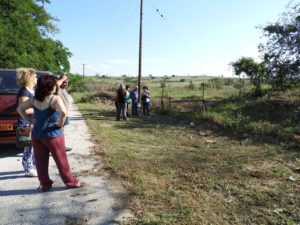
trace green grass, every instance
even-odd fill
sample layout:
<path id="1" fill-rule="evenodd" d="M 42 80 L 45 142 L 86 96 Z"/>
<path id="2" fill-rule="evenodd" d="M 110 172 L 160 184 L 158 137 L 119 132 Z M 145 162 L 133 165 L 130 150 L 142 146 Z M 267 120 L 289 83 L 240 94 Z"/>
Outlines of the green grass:
<path id="1" fill-rule="evenodd" d="M 122 180 L 130 194 L 129 206 L 135 213 L 137 217 L 133 224 L 261 224 L 298 224 L 300 220 L 300 185 L 299 181 L 300 153 L 287 151 L 278 145 L 247 142 L 218 133 L 213 129 L 203 125 L 190 126 L 190 120 L 184 116 L 179 117 L 157 114 L 150 118 L 129 118 L 129 122 L 115 121 L 115 113 L 112 103 L 101 104 L 95 103 L 78 103 L 77 104 L 93 133 L 97 144 L 97 152 L 106 162 L 105 168 L 108 168 Z M 75 99 L 80 99 L 82 94 L 75 94 Z M 289 176 L 293 176 L 297 181 L 288 180 Z M 238 110 L 237 106 L 233 105 L 229 109 Z"/>

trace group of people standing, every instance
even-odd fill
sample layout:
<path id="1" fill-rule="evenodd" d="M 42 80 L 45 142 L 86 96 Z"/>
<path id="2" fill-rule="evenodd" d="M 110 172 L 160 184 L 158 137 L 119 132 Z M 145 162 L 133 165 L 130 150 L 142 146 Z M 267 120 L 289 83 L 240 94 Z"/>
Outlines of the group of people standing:
<path id="1" fill-rule="evenodd" d="M 17 110 L 20 115 L 18 122 L 18 126 L 25 127 L 32 127 L 32 146 L 24 148 L 22 162 L 26 177 L 38 177 L 40 185 L 39 189 L 43 192 L 48 191 L 52 186 L 53 182 L 49 176 L 49 158 L 51 154 L 56 164 L 62 179 L 66 186 L 70 188 L 75 188 L 83 186 L 72 173 L 67 157 L 63 128 L 68 122 L 68 114 L 67 109 L 69 105 L 69 98 L 66 89 L 68 82 L 68 77 L 65 75 L 58 79 L 52 75 L 43 75 L 38 78 L 35 70 L 31 68 L 19 68 L 17 71 L 17 82 L 21 87 L 18 93 L 18 106 Z"/>
<path id="2" fill-rule="evenodd" d="M 137 116 L 139 115 L 138 104 L 139 100 L 138 91 L 138 86 L 136 86 L 131 90 L 129 92 L 129 85 L 126 85 L 120 84 L 116 92 L 115 98 L 114 98 L 116 109 L 116 119 L 118 122 L 121 118 L 126 121 L 127 121 L 128 111 L 129 106 L 131 103 L 132 115 L 133 116 Z M 147 86 L 144 86 L 142 91 L 141 94 L 141 98 L 143 115 L 148 116 L 150 116 L 150 92 Z"/>

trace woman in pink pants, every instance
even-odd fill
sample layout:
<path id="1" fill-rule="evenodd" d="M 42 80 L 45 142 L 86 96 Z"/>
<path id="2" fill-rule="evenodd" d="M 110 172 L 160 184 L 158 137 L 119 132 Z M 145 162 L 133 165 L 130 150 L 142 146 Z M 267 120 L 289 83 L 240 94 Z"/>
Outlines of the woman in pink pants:
<path id="1" fill-rule="evenodd" d="M 17 110 L 23 119 L 29 124 L 33 124 L 32 137 L 32 141 L 34 149 L 38 178 L 40 182 L 40 189 L 44 192 L 52 188 L 53 181 L 50 179 L 48 171 L 49 165 L 49 154 L 50 152 L 59 171 L 61 177 L 66 186 L 70 188 L 75 188 L 83 186 L 74 176 L 69 165 L 65 149 L 64 136 L 62 130 L 65 121 L 67 117 L 67 111 L 61 98 L 61 97 L 54 94 L 57 90 L 56 79 L 54 76 L 49 75 L 45 75 L 38 78 L 37 85 L 33 101 L 29 100 L 19 105 Z M 31 121 L 24 111 L 29 108 L 34 108 L 34 117 L 35 121 Z"/>

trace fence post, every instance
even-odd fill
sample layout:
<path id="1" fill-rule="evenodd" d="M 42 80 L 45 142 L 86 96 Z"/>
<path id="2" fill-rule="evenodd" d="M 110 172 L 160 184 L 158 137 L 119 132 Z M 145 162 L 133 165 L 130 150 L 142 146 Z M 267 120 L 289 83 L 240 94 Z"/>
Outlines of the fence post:
<path id="1" fill-rule="evenodd" d="M 205 93 L 204 95 L 205 91 L 205 89 L 204 91 L 205 87 L 204 83 L 201 83 L 202 89 L 202 102 L 204 107 L 204 111 L 207 112 L 207 110 L 205 101 L 204 97 L 205 99 Z"/>
<path id="2" fill-rule="evenodd" d="M 202 89 L 202 101 L 204 101 L 204 83 L 201 83 Z"/>
<path id="3" fill-rule="evenodd" d="M 164 95 L 164 86 L 162 86 L 162 90 L 161 101 L 161 110 L 164 111 L 164 99 L 163 101 Z"/>

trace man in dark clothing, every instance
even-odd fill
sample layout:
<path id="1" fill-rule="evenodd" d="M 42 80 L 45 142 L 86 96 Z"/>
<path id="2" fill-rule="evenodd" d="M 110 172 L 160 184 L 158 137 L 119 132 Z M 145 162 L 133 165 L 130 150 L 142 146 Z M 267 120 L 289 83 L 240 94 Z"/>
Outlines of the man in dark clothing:
<path id="1" fill-rule="evenodd" d="M 116 120 L 118 120 L 119 122 L 121 115 L 124 121 L 125 119 L 127 122 L 127 112 L 126 114 L 127 109 L 126 92 L 125 86 L 121 84 L 118 89 L 117 92 L 118 102 L 117 113 Z"/>

